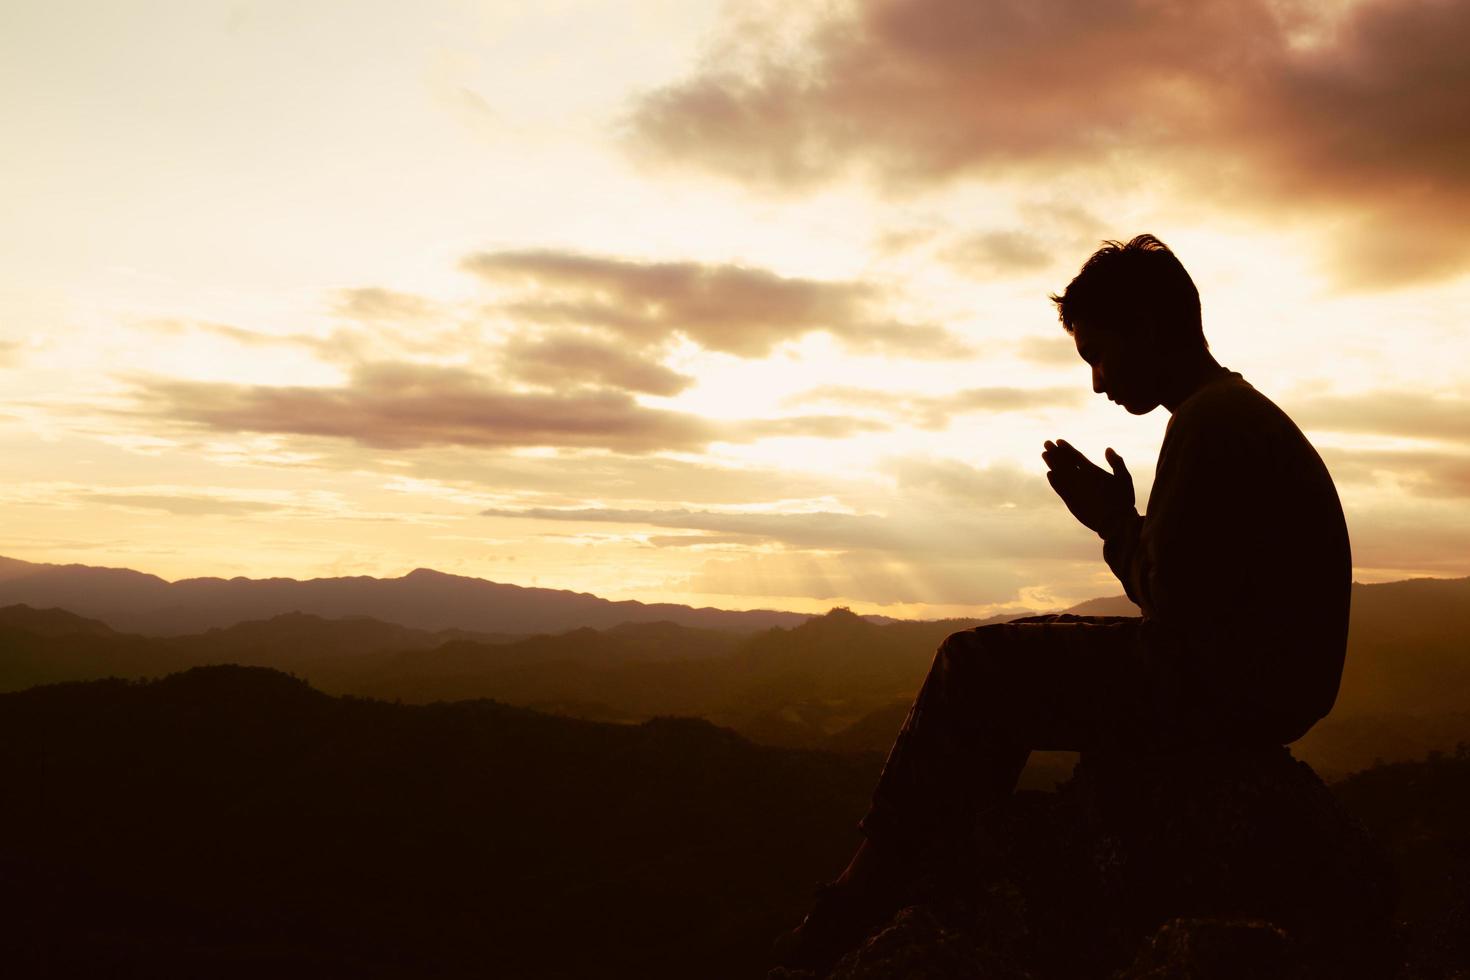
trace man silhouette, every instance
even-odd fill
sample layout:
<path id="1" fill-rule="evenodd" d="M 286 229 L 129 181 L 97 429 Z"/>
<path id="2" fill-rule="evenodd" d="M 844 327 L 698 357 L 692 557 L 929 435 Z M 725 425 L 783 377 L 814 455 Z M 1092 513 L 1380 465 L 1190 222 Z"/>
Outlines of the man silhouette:
<path id="1" fill-rule="evenodd" d="M 1147 749 L 1152 746 L 1284 744 L 1296 740 L 1330 710 L 1337 693 L 1346 647 L 1351 574 L 1348 534 L 1334 484 L 1318 454 L 1288 416 L 1244 379 L 1216 362 L 1203 335 L 1198 290 L 1173 252 L 1150 234 L 1126 242 L 1106 241 L 1054 302 L 1079 354 L 1091 367 L 1093 390 L 1138 416 L 1162 405 L 1171 413 L 1145 515 L 1136 513 L 1133 482 L 1123 459 L 1109 447 L 1104 470 L 1063 439 L 1045 442 L 1042 454 L 1050 484 L 1076 518 L 1102 538 L 1104 557 L 1143 617 L 1040 616 L 959 632 L 945 639 L 886 760 L 869 812 L 858 824 L 865 838 L 840 878 L 820 888 L 811 914 L 777 943 L 778 959 L 790 966 L 827 967 L 893 910 L 895 892 L 906 879 L 956 847 L 984 812 L 1010 794 L 1031 750 Z"/>

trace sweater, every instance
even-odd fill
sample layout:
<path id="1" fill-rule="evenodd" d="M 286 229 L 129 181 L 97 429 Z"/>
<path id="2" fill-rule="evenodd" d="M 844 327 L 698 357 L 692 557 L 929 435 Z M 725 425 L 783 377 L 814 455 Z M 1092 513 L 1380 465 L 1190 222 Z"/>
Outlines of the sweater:
<path id="1" fill-rule="evenodd" d="M 1294 741 L 1329 711 L 1336 697 L 1345 658 L 1351 585 L 1351 557 L 1346 523 L 1334 484 L 1322 459 L 1292 419 L 1237 373 L 1226 371 L 1194 392 L 1174 410 L 1165 434 L 1145 515 L 1129 514 L 1104 535 L 1104 558 L 1143 613 L 1148 630 L 1182 660 L 1181 668 L 1246 726 L 1256 726 L 1283 742 Z"/>

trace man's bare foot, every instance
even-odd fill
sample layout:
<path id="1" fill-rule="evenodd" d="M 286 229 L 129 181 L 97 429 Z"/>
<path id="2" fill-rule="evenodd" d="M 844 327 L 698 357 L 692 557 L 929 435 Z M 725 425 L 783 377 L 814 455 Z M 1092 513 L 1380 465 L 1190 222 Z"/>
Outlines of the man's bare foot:
<path id="1" fill-rule="evenodd" d="M 864 940 L 898 908 L 898 877 L 865 838 L 842 874 L 834 881 L 818 886 L 813 907 L 798 927 L 780 936 L 772 951 L 777 965 L 824 974 L 844 955 Z"/>
<path id="2" fill-rule="evenodd" d="M 799 925 L 777 939 L 772 951 L 776 965 L 825 975 L 846 953 L 855 948 L 875 930 L 894 910 L 888 904 L 860 889 L 834 881 L 818 887 L 812 909 Z"/>
<path id="3" fill-rule="evenodd" d="M 882 863 L 877 853 L 869 841 L 865 837 L 860 843 L 849 863 L 834 883 L 846 886 L 867 887 L 877 875 Z"/>

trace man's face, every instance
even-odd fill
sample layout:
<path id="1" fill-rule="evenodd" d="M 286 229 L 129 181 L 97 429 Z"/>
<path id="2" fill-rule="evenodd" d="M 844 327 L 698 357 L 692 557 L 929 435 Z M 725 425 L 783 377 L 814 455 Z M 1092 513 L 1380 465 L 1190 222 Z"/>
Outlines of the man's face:
<path id="1" fill-rule="evenodd" d="M 1159 405 L 1158 382 L 1159 366 L 1156 359 L 1154 346 L 1145 335 L 1146 331 L 1122 332 L 1078 321 L 1074 326 L 1074 338 L 1079 356 L 1091 366 L 1094 392 L 1103 394 L 1135 415 L 1146 415 Z"/>

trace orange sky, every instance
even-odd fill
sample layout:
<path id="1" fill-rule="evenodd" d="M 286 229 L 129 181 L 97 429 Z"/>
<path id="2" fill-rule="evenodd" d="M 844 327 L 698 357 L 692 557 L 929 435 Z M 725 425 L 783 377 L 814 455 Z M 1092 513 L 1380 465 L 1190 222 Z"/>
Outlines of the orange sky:
<path id="1" fill-rule="evenodd" d="M 1213 352 L 1293 414 L 1328 460 L 1346 507 L 1359 579 L 1470 575 L 1470 340 L 1458 321 L 1470 298 L 1469 73 L 1458 40 L 1470 33 L 1470 5 L 1439 0 L 974 3 L 970 0 L 863 0 L 810 7 L 760 2 L 152 2 L 82 6 L 35 1 L 7 4 L 0 111 L 9 150 L 0 160 L 0 324 L 1 554 L 26 560 L 127 566 L 167 576 L 401 574 L 416 566 L 628 599 L 933 616 L 1116 594 L 1093 535 L 1076 525 L 1042 479 L 1041 441 L 1061 435 L 1097 457 L 1110 445 L 1127 457 L 1143 500 L 1166 415 L 1132 418 L 1094 394 L 1045 295 L 1062 287 L 1098 241 L 1152 231 L 1172 246 L 1198 282 Z"/>

